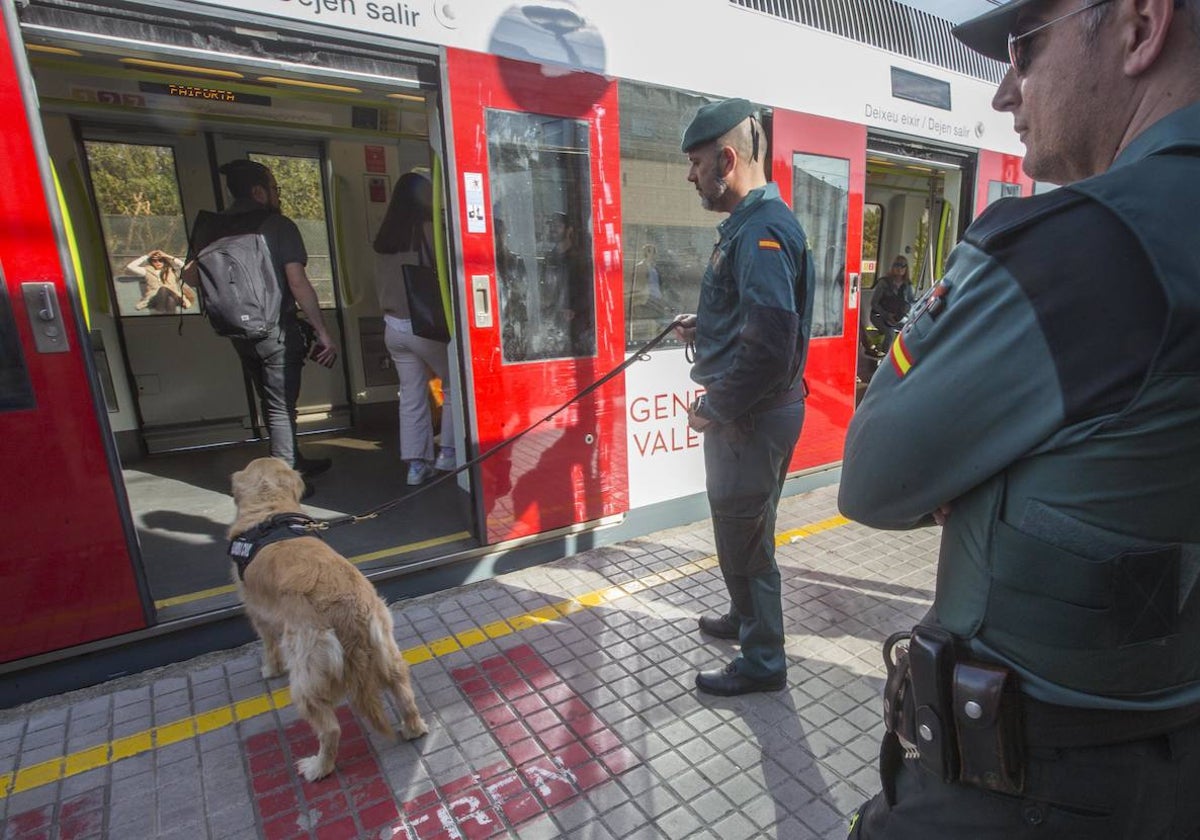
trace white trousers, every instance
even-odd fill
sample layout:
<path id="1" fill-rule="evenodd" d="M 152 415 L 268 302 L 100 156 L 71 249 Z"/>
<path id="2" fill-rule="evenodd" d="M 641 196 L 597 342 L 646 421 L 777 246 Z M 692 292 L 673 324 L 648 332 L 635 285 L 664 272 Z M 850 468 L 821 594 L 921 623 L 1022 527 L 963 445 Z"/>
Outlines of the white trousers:
<path id="1" fill-rule="evenodd" d="M 444 400 L 441 424 L 441 441 L 443 446 L 455 446 L 454 415 L 451 398 L 448 359 L 449 345 L 413 335 L 410 320 L 385 315 L 385 343 L 397 371 L 399 382 L 399 445 L 401 458 L 405 460 L 422 459 L 428 461 L 434 460 L 434 439 L 428 393 L 429 372 L 431 368 L 442 381 Z"/>

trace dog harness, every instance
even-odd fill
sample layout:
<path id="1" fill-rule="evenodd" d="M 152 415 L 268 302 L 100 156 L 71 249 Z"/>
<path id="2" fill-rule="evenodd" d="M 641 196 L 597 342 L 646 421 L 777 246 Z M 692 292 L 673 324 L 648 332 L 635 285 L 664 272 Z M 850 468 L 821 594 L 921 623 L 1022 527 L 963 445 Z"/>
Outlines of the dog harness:
<path id="1" fill-rule="evenodd" d="M 275 542 L 307 536 L 321 538 L 318 531 L 309 530 L 308 526 L 316 522 L 313 518 L 299 513 L 282 513 L 275 515 L 233 538 L 230 543 L 228 553 L 236 565 L 240 581 L 244 579 L 245 571 L 258 552 L 265 546 Z"/>

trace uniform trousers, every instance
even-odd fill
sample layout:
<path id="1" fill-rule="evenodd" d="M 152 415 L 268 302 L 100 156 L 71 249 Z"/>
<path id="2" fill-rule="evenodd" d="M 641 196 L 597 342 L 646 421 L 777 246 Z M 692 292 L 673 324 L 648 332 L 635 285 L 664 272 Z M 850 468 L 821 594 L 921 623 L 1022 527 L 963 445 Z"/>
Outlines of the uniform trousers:
<path id="1" fill-rule="evenodd" d="M 256 340 L 237 338 L 230 339 L 241 360 L 244 369 L 251 379 L 259 398 L 262 416 L 267 425 L 270 442 L 270 454 L 295 467 L 298 453 L 296 443 L 296 407 L 300 390 L 305 349 L 304 342 L 298 323 L 292 318 L 273 328 L 266 337 Z"/>
<path id="2" fill-rule="evenodd" d="M 1200 722 L 1165 735 L 1114 745 L 1054 749 L 1030 745 L 1025 794 L 1016 797 L 957 783 L 948 784 L 921 768 L 916 759 L 903 759 L 894 740 L 886 737 L 880 763 L 884 791 L 861 807 L 848 840 L 1200 840 Z"/>
<path id="3" fill-rule="evenodd" d="M 397 371 L 399 382 L 399 441 L 400 455 L 403 460 L 434 461 L 434 438 L 428 392 L 429 368 L 442 380 L 444 405 L 441 424 L 441 446 L 454 447 L 454 425 L 449 378 L 448 344 L 413 335 L 411 320 L 385 314 L 385 343 Z"/>
<path id="4" fill-rule="evenodd" d="M 775 558 L 775 528 L 777 509 L 786 473 L 804 419 L 804 401 L 799 401 L 757 413 L 751 412 L 730 423 L 714 423 L 705 430 L 704 445 L 707 490 L 719 563 L 731 600 L 730 616 L 739 619 L 741 653 L 736 662 L 738 672 L 753 679 L 768 679 L 786 673 L 780 577 Z"/>

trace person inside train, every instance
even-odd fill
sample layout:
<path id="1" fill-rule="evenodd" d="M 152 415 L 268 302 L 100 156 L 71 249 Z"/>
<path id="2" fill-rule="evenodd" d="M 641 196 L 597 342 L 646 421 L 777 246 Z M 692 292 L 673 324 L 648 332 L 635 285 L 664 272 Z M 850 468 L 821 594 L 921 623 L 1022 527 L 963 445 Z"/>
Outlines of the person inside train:
<path id="1" fill-rule="evenodd" d="M 453 471 L 456 467 L 453 412 L 450 407 L 448 344 L 414 334 L 405 284 L 403 265 L 432 265 L 433 241 L 433 184 L 422 174 L 410 171 L 399 178 L 374 241 L 376 289 L 385 324 L 385 342 L 399 378 L 399 456 L 408 463 L 407 484 L 413 486 L 423 484 L 440 471 Z M 441 379 L 445 409 L 442 413 L 440 437 L 442 445 L 435 451 L 433 422 L 429 398 L 430 370 Z"/>
<path id="2" fill-rule="evenodd" d="M 245 226 L 247 219 L 255 220 L 258 234 L 265 242 L 275 276 L 270 279 L 277 283 L 283 296 L 277 323 L 264 338 L 230 337 L 244 370 L 254 384 L 268 428 L 271 455 L 293 466 L 305 479 L 305 499 L 315 491 L 308 479 L 327 471 L 333 462 L 328 458 L 306 458 L 297 443 L 297 404 L 308 343 L 298 314 L 302 311 L 315 337 L 311 358 L 323 366 L 331 366 L 337 357 L 337 346 L 324 323 L 319 298 L 306 272 L 308 255 L 298 226 L 280 211 L 281 190 L 271 169 L 256 161 L 242 158 L 227 162 L 219 168 L 234 202 L 202 226 L 199 217 L 193 227 L 193 252 L 199 254 L 206 246 Z M 189 285 L 199 286 L 199 260 L 192 260 L 184 270 L 184 279 Z"/>
<path id="3" fill-rule="evenodd" d="M 914 301 L 914 292 L 909 276 L 909 267 L 907 259 L 904 255 L 897 255 L 890 267 L 889 273 L 878 280 L 872 294 L 870 305 L 870 321 L 883 337 L 882 345 L 871 345 L 874 349 L 874 355 L 883 356 L 887 353 L 895 336 Z"/>
<path id="4" fill-rule="evenodd" d="M 141 298 L 135 305 L 136 311 L 149 309 L 155 312 L 167 314 L 176 312 L 180 307 L 187 309 L 195 305 L 195 291 L 189 286 L 180 282 L 180 274 L 185 263 L 181 258 L 170 255 L 159 249 L 155 249 L 130 262 L 126 268 L 129 273 L 142 277 L 144 292 Z"/>

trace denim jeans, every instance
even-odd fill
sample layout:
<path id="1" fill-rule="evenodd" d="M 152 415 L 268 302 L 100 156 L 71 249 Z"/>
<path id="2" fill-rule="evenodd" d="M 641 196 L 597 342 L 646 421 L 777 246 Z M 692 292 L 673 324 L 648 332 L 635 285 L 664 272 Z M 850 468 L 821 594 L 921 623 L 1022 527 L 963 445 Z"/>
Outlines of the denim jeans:
<path id="1" fill-rule="evenodd" d="M 300 389 L 305 347 L 299 327 L 293 318 L 274 328 L 267 337 L 257 340 L 235 338 L 231 340 L 242 362 L 243 368 L 251 378 L 260 401 L 261 415 L 267 426 L 270 442 L 270 454 L 295 467 L 298 453 L 296 445 L 296 407 Z"/>

